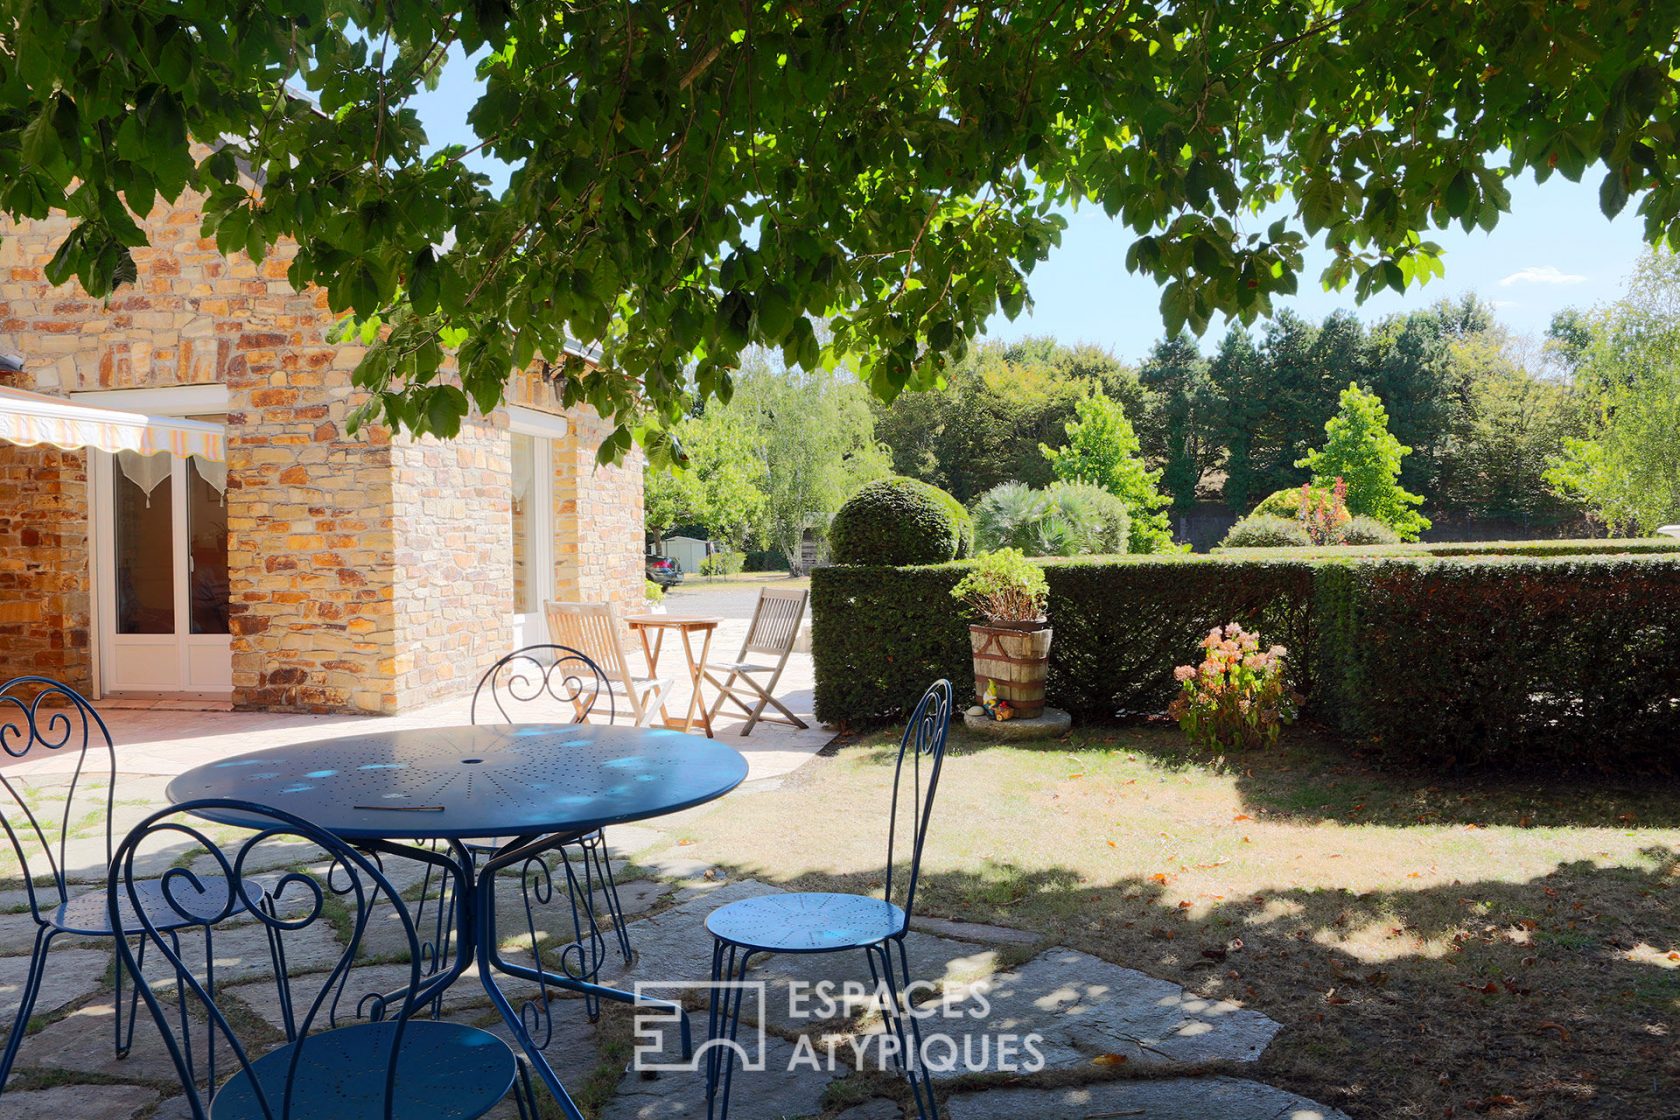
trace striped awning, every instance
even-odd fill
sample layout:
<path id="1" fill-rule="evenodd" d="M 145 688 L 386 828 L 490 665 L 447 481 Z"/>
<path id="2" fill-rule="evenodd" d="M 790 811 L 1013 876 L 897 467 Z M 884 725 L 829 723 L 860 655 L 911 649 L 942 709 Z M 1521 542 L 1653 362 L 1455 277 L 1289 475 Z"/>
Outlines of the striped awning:
<path id="1" fill-rule="evenodd" d="M 46 444 L 67 450 L 89 448 L 114 453 L 128 450 L 145 456 L 164 451 L 181 458 L 195 456 L 208 462 L 225 462 L 225 436 L 221 425 L 172 417 L 161 417 L 89 405 L 0 386 L 0 441 L 23 445 Z"/>

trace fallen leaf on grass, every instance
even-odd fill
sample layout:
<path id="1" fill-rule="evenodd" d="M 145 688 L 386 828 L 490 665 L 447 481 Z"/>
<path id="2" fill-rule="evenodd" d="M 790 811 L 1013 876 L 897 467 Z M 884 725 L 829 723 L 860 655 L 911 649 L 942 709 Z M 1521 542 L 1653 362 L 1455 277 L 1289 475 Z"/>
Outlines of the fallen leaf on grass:
<path id="1" fill-rule="evenodd" d="M 1226 960 L 1229 954 L 1229 949 L 1216 947 L 1204 949 L 1200 951 L 1200 955 L 1204 958 L 1215 961 L 1222 961 Z"/>
<path id="2" fill-rule="evenodd" d="M 1233 822 L 1238 822 L 1251 820 L 1253 818 L 1248 814 L 1238 814 L 1233 817 Z"/>
<path id="3" fill-rule="evenodd" d="M 1538 1023 L 1536 1029 L 1541 1031 L 1550 1030 L 1557 1032 L 1561 1041 L 1568 1045 L 1572 1040 L 1571 1033 L 1559 1023 L 1548 1020 Z"/>
<path id="4" fill-rule="evenodd" d="M 1336 989 L 1332 988 L 1325 995 L 1325 999 L 1326 1003 L 1336 1006 L 1346 1005 L 1352 1001 L 1344 997 L 1340 996 L 1336 994 Z"/>

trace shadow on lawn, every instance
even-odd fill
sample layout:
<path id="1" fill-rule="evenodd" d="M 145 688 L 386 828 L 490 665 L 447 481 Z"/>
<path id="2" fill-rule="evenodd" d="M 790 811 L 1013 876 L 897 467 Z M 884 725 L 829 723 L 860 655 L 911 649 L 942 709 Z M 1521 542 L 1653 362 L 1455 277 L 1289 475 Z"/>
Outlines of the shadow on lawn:
<path id="1" fill-rule="evenodd" d="M 1680 963 L 1668 955 L 1680 948 L 1680 852 L 1651 847 L 1641 869 L 1573 862 L 1525 882 L 1488 881 L 1406 891 L 1280 890 L 1240 899 L 1183 899 L 1167 884 L 1132 879 L 1092 888 L 1061 868 L 1028 872 L 995 863 L 988 873 L 928 873 L 918 900 L 925 913 L 1031 929 L 1058 943 L 1182 984 L 1204 996 L 1234 999 L 1276 1018 L 1286 1026 L 1253 1075 L 1366 1119 L 1489 1115 L 1507 1120 L 1547 1117 L 1680 1117 L 1671 1092 L 1680 1079 Z"/>

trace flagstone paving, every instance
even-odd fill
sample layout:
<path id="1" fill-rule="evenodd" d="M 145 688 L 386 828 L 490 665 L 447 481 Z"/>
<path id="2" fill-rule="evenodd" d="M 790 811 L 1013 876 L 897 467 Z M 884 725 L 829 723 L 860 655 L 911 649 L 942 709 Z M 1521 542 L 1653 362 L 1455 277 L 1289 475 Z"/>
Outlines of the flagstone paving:
<path id="1" fill-rule="evenodd" d="M 934 985 L 918 1002 L 930 1056 L 949 1120 L 1120 1116 L 1162 1120 L 1347 1120 L 1340 1113 L 1253 1079 L 1198 1075 L 1205 1062 L 1227 1071 L 1256 1062 L 1281 1026 L 1234 1003 L 1202 999 L 1173 984 L 1087 954 L 1048 944 L 1031 932 L 923 916 L 905 940 L 912 978 Z M 748 1001 L 741 1036 L 755 1044 L 763 1027 L 764 1069 L 736 1072 L 731 1113 L 744 1118 L 822 1117 L 826 1120 L 907 1120 L 915 1112 L 889 1057 L 879 1016 L 871 1006 L 866 960 L 854 954 L 757 957 L 747 976 L 766 985 L 764 999 Z M 61 1116 L 87 1120 L 172 1120 L 190 1115 L 151 1019 L 142 1005 L 133 1054 L 121 1062 L 112 1054 L 112 947 L 99 941 L 63 939 L 53 948 L 40 999 L 9 1090 L 0 1095 L 0 1120 Z M 663 982 L 691 1008 L 696 1043 L 703 1042 L 712 944 L 703 924 L 707 913 L 728 902 L 782 890 L 750 880 L 729 881 L 678 843 L 680 823 L 665 820 L 607 830 L 636 957 L 627 965 L 608 935 L 602 979 L 617 986 Z M 703 1076 L 689 1069 L 647 1073 L 623 1065 L 624 1012 L 612 1010 L 600 1026 L 587 1022 L 582 1001 L 568 994 L 548 1002 L 553 1026 L 547 1056 L 567 1085 L 618 1085 L 599 1107 L 598 1120 L 671 1120 L 705 1115 Z M 217 931 L 214 958 L 221 991 L 270 1042 L 280 1039 L 281 1018 L 264 929 L 248 919 Z M 407 950 L 400 924 L 387 906 L 374 920 L 337 1011 L 352 1016 L 361 996 L 401 988 L 409 969 L 388 962 Z M 23 891 L 0 889 L 0 1039 L 15 1013 L 34 933 Z M 287 939 L 294 995 L 309 1000 L 343 952 L 349 931 L 318 924 Z M 102 886 L 103 827 L 75 826 L 64 861 L 77 893 Z M 507 1036 L 473 969 L 447 993 L 443 1014 Z M 165 778 L 124 774 L 113 823 L 118 834 L 163 801 Z M 803 739 L 759 754 L 748 792 L 773 797 L 779 778 L 815 749 Z M 522 955 L 527 918 L 515 875 L 499 883 L 498 932 L 508 952 Z M 572 934 L 563 888 L 553 907 L 538 908 L 544 958 L 555 963 Z M 7 774 L 27 782 L 38 811 L 51 815 L 64 787 L 64 774 L 52 768 Z M 858 987 L 820 1019 L 794 1006 L 793 995 L 851 981 Z M 421 871 L 388 859 L 384 869 L 409 901 L 419 898 Z M 505 988 L 517 1008 L 538 993 L 520 981 Z M 164 850 L 145 865 L 159 873 L 183 854 Z M 189 934 L 182 952 L 188 963 L 199 959 L 202 944 Z M 157 712 L 155 720 L 208 719 L 205 713 Z M 282 851 L 260 866 L 268 873 L 287 862 Z M 149 746 L 123 757 L 148 760 L 160 747 Z M 511 1101 L 492 1114 L 492 1120 L 515 1117 Z M 199 873 L 215 873 L 213 860 L 193 863 Z M 1006 1087 L 994 1080 L 1023 1062 Z M 279 724 L 264 724 L 263 739 L 280 734 Z"/>

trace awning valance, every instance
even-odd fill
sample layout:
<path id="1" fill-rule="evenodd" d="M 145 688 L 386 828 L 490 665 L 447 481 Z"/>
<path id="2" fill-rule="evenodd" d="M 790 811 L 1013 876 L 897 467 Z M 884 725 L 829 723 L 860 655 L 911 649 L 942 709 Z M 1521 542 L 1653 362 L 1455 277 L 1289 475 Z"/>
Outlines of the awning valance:
<path id="1" fill-rule="evenodd" d="M 181 458 L 195 456 L 208 462 L 225 462 L 225 433 L 219 424 L 168 417 L 160 417 L 95 406 L 0 386 L 0 441 L 23 445 L 47 444 L 64 449 L 90 448 L 113 453 L 129 451 L 148 456 L 162 451 Z"/>

